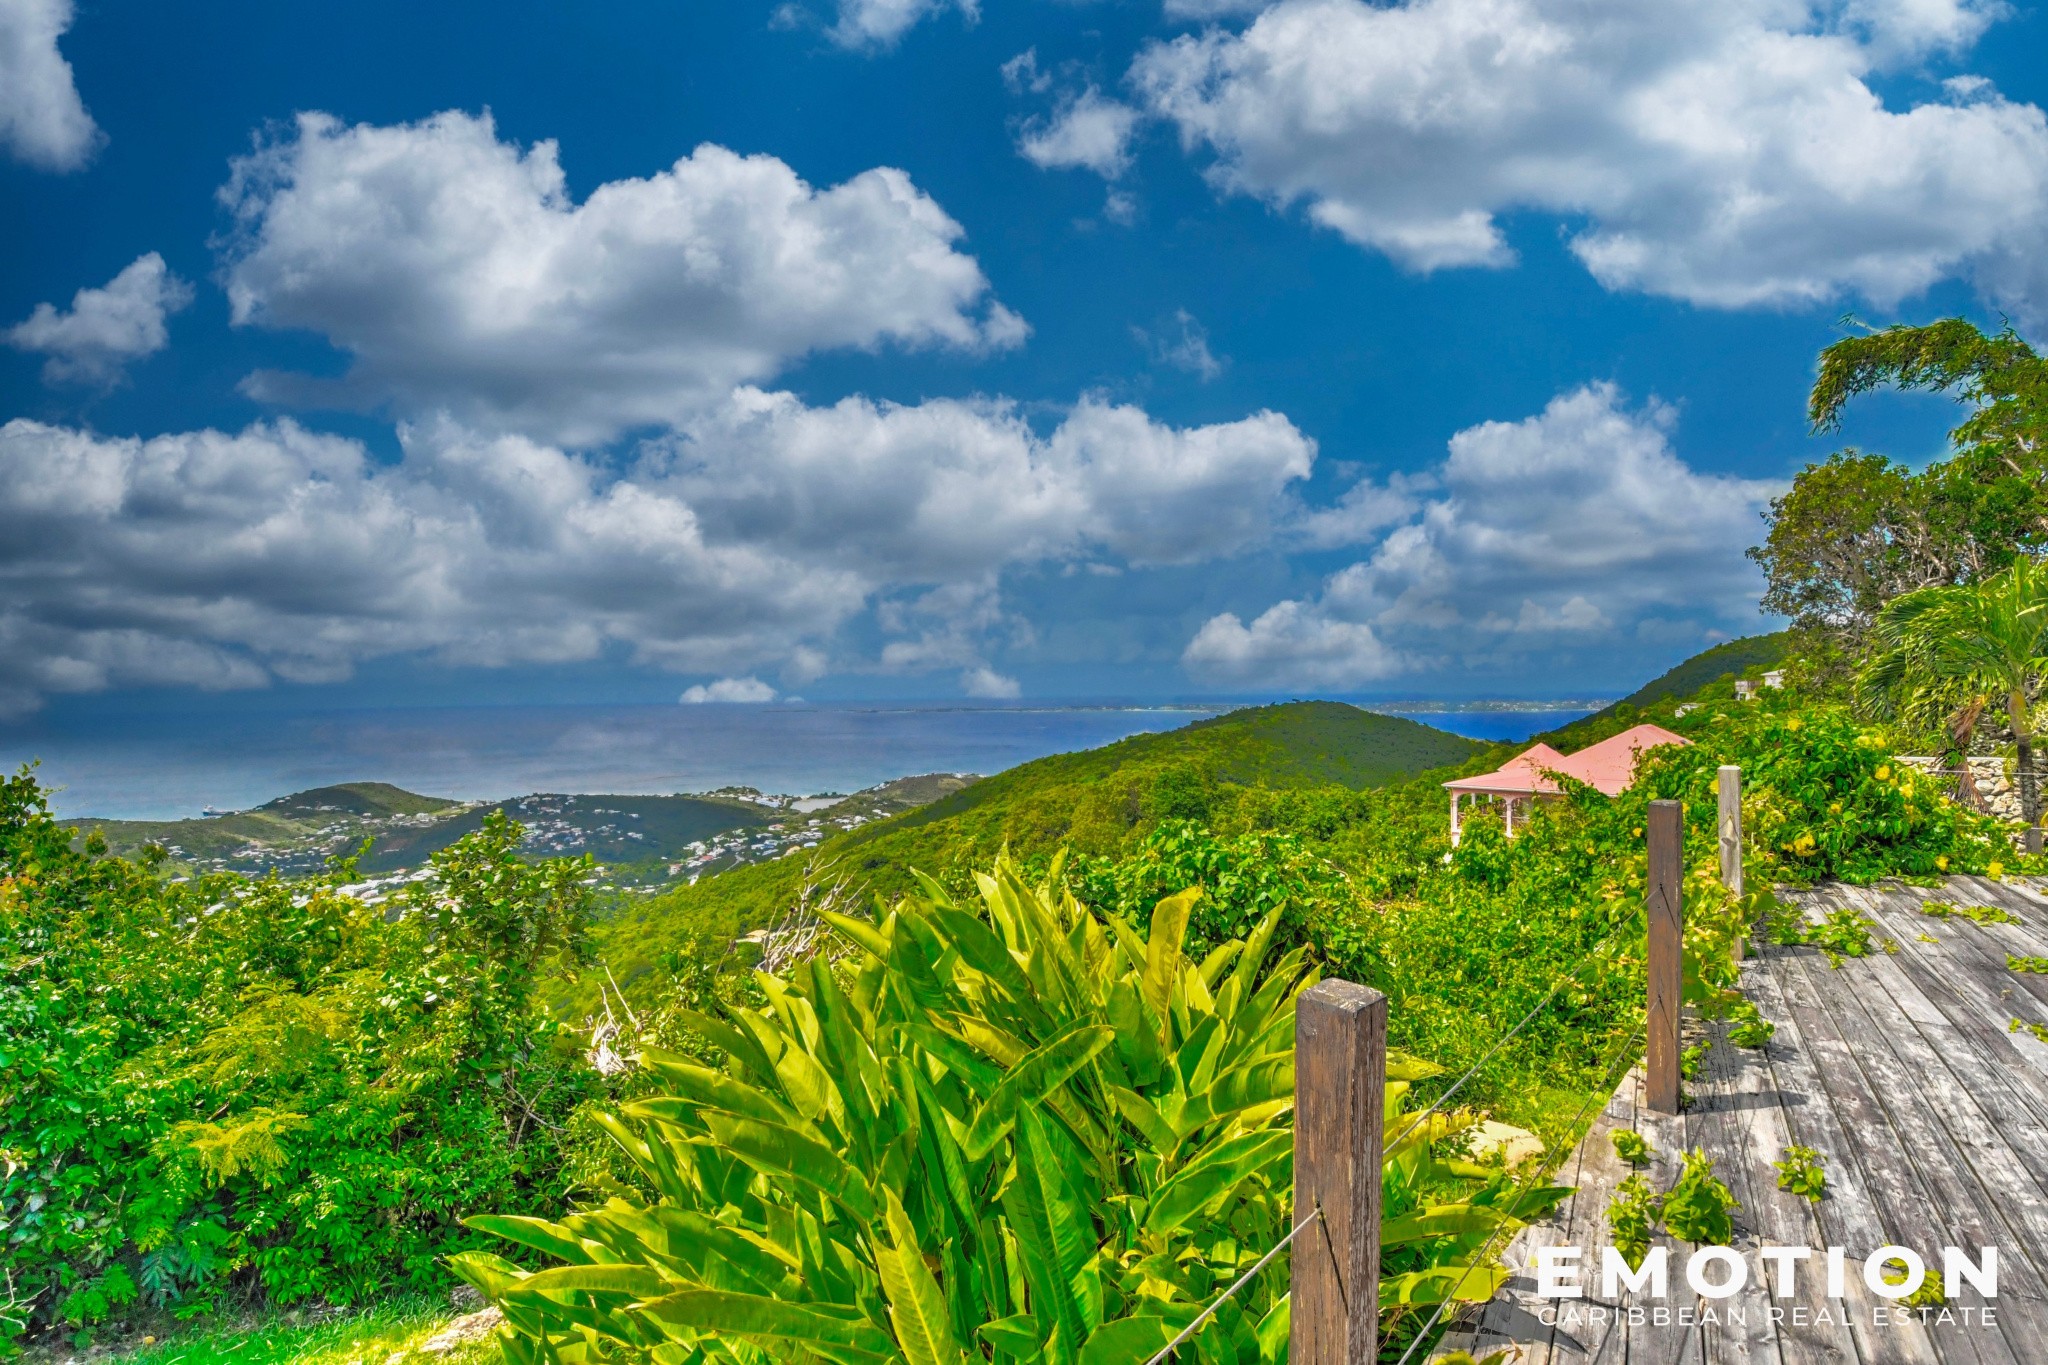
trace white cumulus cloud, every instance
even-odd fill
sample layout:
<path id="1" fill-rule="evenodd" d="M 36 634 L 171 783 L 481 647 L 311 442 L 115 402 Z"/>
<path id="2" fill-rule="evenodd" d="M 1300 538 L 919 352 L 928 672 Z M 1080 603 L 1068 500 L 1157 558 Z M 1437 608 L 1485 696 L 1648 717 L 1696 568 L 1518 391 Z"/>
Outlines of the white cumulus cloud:
<path id="1" fill-rule="evenodd" d="M 816 350 L 889 344 L 983 349 L 1019 344 L 1028 328 L 995 300 L 976 260 L 957 249 L 963 230 L 899 169 L 872 168 L 833 188 L 816 189 L 771 155 L 742 156 L 709 143 L 650 177 L 607 182 L 578 203 L 569 197 L 556 145 L 548 140 L 524 149 L 500 139 L 491 118 L 452 112 L 400 126 L 346 125 L 324 114 L 301 114 L 293 135 L 238 161 L 222 196 L 238 223 L 226 247 L 225 278 L 235 323 L 317 331 L 354 360 L 340 382 L 259 371 L 246 384 L 257 397 L 289 403 L 389 404 L 402 412 L 447 411 L 468 424 L 579 444 L 601 441 L 628 427 L 676 423 Z"/>
<path id="2" fill-rule="evenodd" d="M 956 8 L 970 24 L 979 17 L 978 0 L 839 0 L 834 23 L 827 30 L 828 36 L 840 46 L 856 50 L 879 51 L 892 47 L 912 28 L 925 19 Z"/>
<path id="3" fill-rule="evenodd" d="M 1146 48 L 1129 75 L 1146 111 L 1175 125 L 1188 148 L 1207 147 L 1218 188 L 1303 206 L 1313 221 L 1418 271 L 1512 263 L 1501 217 L 1520 212 L 1550 213 L 1568 224 L 1570 248 L 1603 285 L 1723 307 L 1804 305 L 1852 294 L 1885 307 L 1947 278 L 1971 278 L 1996 301 L 2038 322 L 2048 313 L 2048 121 L 2038 107 L 2005 100 L 1983 79 L 1951 81 L 1947 100 L 1891 105 L 1875 86 L 1891 65 L 1967 48 L 2003 7 L 1969 0 L 1400 0 L 1278 0 L 1240 30 L 1214 27 Z"/>
<path id="4" fill-rule="evenodd" d="M 1780 484 L 1698 472 L 1672 450 L 1673 410 L 1655 403 L 1632 411 L 1611 384 L 1593 384 L 1558 396 L 1540 413 L 1520 421 L 1483 423 L 1455 434 L 1443 465 L 1424 474 L 1356 487 L 1337 506 L 1300 522 L 1314 544 L 1369 543 L 1368 555 L 1328 577 L 1312 597 L 1279 601 L 1247 621 L 1235 613 L 1218 614 L 1202 626 L 1184 651 L 1184 663 L 1199 675 L 1244 684 L 1356 687 L 1398 674 L 1456 665 L 1492 667 L 1576 640 L 1610 643 L 1630 638 L 1703 638 L 1708 628 L 1754 622 L 1759 581 L 1741 552 L 1762 530 L 1760 515 Z"/>
<path id="5" fill-rule="evenodd" d="M 0 0 L 0 144 L 17 160 L 41 169 L 69 172 L 85 165 L 102 141 L 102 135 L 85 108 L 76 87 L 71 66 L 59 52 L 58 41 L 72 24 L 74 9 L 71 0 Z"/>
<path id="6" fill-rule="evenodd" d="M 708 684 L 691 685 L 681 694 L 679 701 L 684 704 L 722 703 L 727 704 L 762 704 L 776 700 L 778 693 L 774 687 L 753 676 L 720 678 Z"/>
<path id="7" fill-rule="evenodd" d="M 1182 563 L 1235 553 L 1266 538 L 1291 515 L 1290 486 L 1309 472 L 1314 445 L 1277 414 L 1194 428 L 1165 427 L 1137 409 L 1083 399 L 1043 435 L 1004 402 L 806 407 L 790 395 L 750 391 L 616 463 L 438 418 L 401 427 L 402 459 L 383 464 L 358 444 L 289 423 L 123 439 L 21 419 L 0 426 L 0 710 L 18 714 L 49 694 L 131 685 L 234 687 L 343 678 L 363 659 L 406 654 L 477 666 L 574 661 L 615 652 L 643 664 L 740 683 L 771 667 L 793 682 L 843 668 L 955 671 L 976 696 L 999 688 L 989 654 L 1022 636 L 999 600 L 1004 572 L 1046 562 Z M 849 656 L 840 628 L 871 610 L 885 642 L 874 657 Z"/>
<path id="8" fill-rule="evenodd" d="M 1021 686 L 1015 679 L 999 673 L 985 666 L 981 666 L 969 670 L 962 675 L 961 684 L 964 693 L 970 697 L 998 700 L 1017 699 L 1021 694 Z"/>
<path id="9" fill-rule="evenodd" d="M 1256 13 L 1272 4 L 1276 0 L 1164 0 L 1163 11 L 1168 19 L 1187 21 L 1207 21 Z"/>
<path id="10" fill-rule="evenodd" d="M 8 345 L 49 356 L 42 373 L 46 382 L 110 383 L 119 377 L 126 363 L 162 350 L 167 344 L 166 318 L 189 305 L 193 297 L 191 286 L 171 272 L 159 253 L 151 252 L 132 262 L 103 287 L 78 289 L 67 312 L 49 303 L 39 304 L 30 317 L 4 332 Z"/>
<path id="11" fill-rule="evenodd" d="M 1121 176 L 1130 164 L 1130 144 L 1139 116 L 1135 109 L 1102 95 L 1100 90 L 1091 85 L 1061 98 L 1050 116 L 1031 119 L 1023 125 L 1018 142 L 1019 153 L 1043 169 L 1071 168 L 1086 169 L 1111 180 Z"/>

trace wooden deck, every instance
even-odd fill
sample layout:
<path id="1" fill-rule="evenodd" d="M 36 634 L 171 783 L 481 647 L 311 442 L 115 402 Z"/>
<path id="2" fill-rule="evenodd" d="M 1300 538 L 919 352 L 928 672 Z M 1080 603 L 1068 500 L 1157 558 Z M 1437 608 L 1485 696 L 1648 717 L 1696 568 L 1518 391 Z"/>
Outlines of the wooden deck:
<path id="1" fill-rule="evenodd" d="M 1961 876 L 1942 889 L 1832 886 L 1793 897 L 1811 916 L 1845 903 L 1866 914 L 1897 949 L 1831 966 L 1815 948 L 1752 948 L 1742 987 L 1778 1029 L 1765 1050 L 1737 1049 L 1716 1033 L 1682 1115 L 1658 1115 L 1643 1107 L 1641 1069 L 1629 1075 L 1558 1177 L 1579 1190 L 1548 1222 L 1526 1229 L 1508 1249 L 1508 1264 L 1525 1273 L 1472 1323 L 1453 1332 L 1435 1358 L 1463 1348 L 1478 1356 L 1514 1344 L 1524 1365 L 1805 1365 L 1809 1362 L 1867 1362 L 1885 1365 L 2048 1365 L 2048 1046 L 2024 1027 L 2048 1022 L 2048 977 L 2009 970 L 2007 954 L 2048 957 L 2048 898 L 2015 884 Z M 1601 1298 L 1598 1270 L 1610 1195 L 1628 1170 L 1615 1155 L 1610 1134 L 1632 1127 L 1653 1145 L 1652 1187 L 1669 1187 L 1684 1149 L 1704 1148 L 1736 1197 L 1735 1244 L 1750 1266 L 1750 1288 L 1732 1300 L 1702 1301 L 1685 1284 L 1686 1245 L 1672 1243 L 1670 1296 Z M 1863 1256 L 1885 1244 L 1914 1248 L 1938 1268 L 1942 1246 L 1999 1248 L 1999 1291 L 1987 1324 L 1981 1296 L 1956 1291 L 1946 1320 L 1923 1321 L 1866 1291 L 1860 1273 Z M 1848 1249 L 1845 1298 L 1826 1298 L 1820 1250 L 1801 1265 L 1787 1298 L 1755 1252 L 1763 1245 Z M 1536 1299 L 1530 1270 L 1538 1247 L 1579 1246 L 1585 1300 Z M 1824 1154 L 1828 1194 L 1817 1205 L 1778 1189 L 1773 1164 L 1795 1142 Z M 1985 925 L 1921 913 L 1925 899 L 2004 908 L 2022 923 Z"/>

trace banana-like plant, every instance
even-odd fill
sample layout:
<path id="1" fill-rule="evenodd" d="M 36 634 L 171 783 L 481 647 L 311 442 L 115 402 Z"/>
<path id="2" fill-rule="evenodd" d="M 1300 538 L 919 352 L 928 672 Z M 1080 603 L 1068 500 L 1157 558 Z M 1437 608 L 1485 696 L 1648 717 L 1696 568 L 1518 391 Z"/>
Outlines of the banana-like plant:
<path id="1" fill-rule="evenodd" d="M 978 914 L 929 881 L 875 922 L 828 917 L 855 952 L 837 965 L 815 956 L 784 979 L 761 976 L 767 1007 L 692 1022 L 728 1054 L 722 1071 L 667 1053 L 644 1054 L 666 1090 L 604 1121 L 659 1196 L 651 1204 L 620 1198 L 554 1223 L 519 1217 L 477 1217 L 474 1225 L 560 1263 L 532 1272 L 486 1252 L 455 1257 L 455 1270 L 504 1310 L 513 1365 L 653 1359 L 659 1365 L 817 1360 L 848 1364 L 1136 1365 L 1158 1350 L 1287 1232 L 1291 1210 L 1292 1006 L 1317 975 L 1298 949 L 1267 962 L 1279 914 L 1194 963 L 1181 952 L 1194 890 L 1160 902 L 1147 933 L 1096 916 L 1063 891 L 1059 865 L 1035 888 L 1006 859 L 980 878 Z M 1475 1117 L 1442 1113 L 1401 1134 L 1388 1153 L 1385 1302 L 1397 1316 L 1415 1305 L 1491 1296 L 1499 1274 L 1474 1259 L 1486 1240 L 1562 1192 L 1514 1193 L 1497 1170 L 1434 1155 Z M 1286 1357 L 1286 1261 L 1278 1260 L 1205 1322 L 1190 1344 L 1203 1365 L 1253 1365 Z M 1435 1069 L 1395 1057 L 1386 1104 L 1396 1125 L 1408 1084 Z"/>

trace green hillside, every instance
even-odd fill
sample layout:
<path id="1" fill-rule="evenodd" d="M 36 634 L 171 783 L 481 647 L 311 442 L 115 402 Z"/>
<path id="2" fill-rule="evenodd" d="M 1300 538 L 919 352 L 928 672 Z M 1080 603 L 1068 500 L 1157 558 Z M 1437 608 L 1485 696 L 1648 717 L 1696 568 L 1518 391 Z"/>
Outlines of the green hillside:
<path id="1" fill-rule="evenodd" d="M 1491 747 L 1421 724 L 1336 702 L 1310 701 L 1243 709 L 1173 730 L 1135 736 L 1100 748 L 1049 757 L 1017 766 L 914 811 L 825 840 L 808 858 L 793 857 L 724 873 L 649 900 L 608 927 L 602 953 L 622 981 L 644 971 L 662 955 L 699 935 L 721 940 L 774 919 L 792 902 L 809 865 L 872 894 L 895 895 L 913 886 L 912 869 L 943 877 L 969 866 L 986 866 L 1006 844 L 1019 858 L 1043 857 L 1062 845 L 1079 854 L 1113 854 L 1165 819 L 1205 820 L 1243 789 L 1378 788 L 1429 770 L 1464 764 Z"/>
<path id="2" fill-rule="evenodd" d="M 348 838 L 377 837 L 434 824 L 464 804 L 450 799 L 419 795 L 380 781 L 321 787 L 284 796 L 247 811 L 170 821 L 133 821 L 84 818 L 75 823 L 81 834 L 99 831 L 114 854 L 132 857 L 151 844 L 165 849 L 175 863 L 195 868 L 258 871 L 273 866 L 292 872 L 316 870 L 329 852 L 342 851 Z"/>
<path id="3" fill-rule="evenodd" d="M 1792 643 L 1789 631 L 1730 640 L 1687 659 L 1589 719 L 1598 719 L 1616 712 L 1624 706 L 1640 709 L 1664 697 L 1688 697 L 1727 675 L 1754 677 L 1783 663 Z"/>
<path id="4" fill-rule="evenodd" d="M 316 788 L 275 799 L 256 808 L 256 812 L 289 819 L 319 820 L 323 816 L 338 814 L 367 818 L 427 814 L 446 810 L 462 803 L 450 799 L 420 795 L 385 782 L 356 782 Z"/>
<path id="5" fill-rule="evenodd" d="M 1241 709 L 1172 730 L 1136 735 L 1096 749 L 1050 756 L 1014 767 L 891 823 L 856 832 L 849 843 L 869 842 L 906 828 L 994 811 L 1007 820 L 1050 788 L 1077 787 L 1155 765 L 1193 765 L 1209 782 L 1287 788 L 1333 784 L 1359 789 L 1382 786 L 1415 773 L 1464 761 L 1484 745 L 1410 720 L 1378 714 L 1336 701 L 1306 701 Z M 971 826 L 990 818 L 986 814 L 964 821 Z"/>

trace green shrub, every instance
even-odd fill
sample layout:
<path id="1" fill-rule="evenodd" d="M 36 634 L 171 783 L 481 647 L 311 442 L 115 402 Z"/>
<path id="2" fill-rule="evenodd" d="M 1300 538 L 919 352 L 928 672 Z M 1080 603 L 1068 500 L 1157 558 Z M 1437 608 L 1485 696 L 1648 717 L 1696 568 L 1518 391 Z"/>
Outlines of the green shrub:
<path id="1" fill-rule="evenodd" d="M 1659 1210 L 1664 1228 L 1674 1237 L 1700 1245 L 1727 1245 L 1733 1236 L 1731 1213 L 1736 1204 L 1729 1187 L 1715 1176 L 1711 1159 L 1700 1149 L 1685 1154 L 1681 1174 L 1660 1201 Z"/>
<path id="2" fill-rule="evenodd" d="M 829 916 L 855 952 L 839 967 L 814 956 L 785 979 L 761 978 L 767 1004 L 696 1021 L 727 1053 L 722 1069 L 674 1054 L 647 1054 L 659 1088 L 606 1123 L 652 1189 L 552 1223 L 513 1216 L 472 1222 L 557 1264 L 531 1272 L 487 1252 L 458 1255 L 456 1269 L 505 1310 L 514 1365 L 585 1352 L 615 1360 L 752 1360 L 810 1355 L 851 1365 L 882 1358 L 955 1363 L 967 1352 L 1007 1360 L 1127 1365 L 1156 1351 L 1285 1235 L 1291 1224 L 1293 1001 L 1314 976 L 1299 948 L 1271 960 L 1280 911 L 1198 959 L 1184 952 L 1198 891 L 1169 896 L 1151 909 L 1148 929 L 1094 914 L 1063 890 L 1057 863 L 1037 888 L 1001 862 L 971 908 L 931 881 L 875 924 Z M 1399 1122 L 1407 1087 L 1436 1068 L 1391 1059 L 1381 1297 L 1394 1321 L 1446 1299 L 1485 1300 L 1507 1277 L 1481 1250 L 1567 1193 L 1438 1150 L 1476 1122 L 1467 1112 Z M 1203 1360 L 1278 1361 L 1287 1350 L 1286 1261 L 1278 1260 L 1221 1308 L 1189 1348 Z"/>
<path id="3" fill-rule="evenodd" d="M 1712 823 L 1716 766 L 1732 762 L 1743 769 L 1745 833 L 1750 880 L 1806 884 L 1830 878 L 1863 885 L 1882 876 L 1933 877 L 1950 872 L 1984 872 L 2011 852 L 1997 821 L 1964 809 L 1944 795 L 1937 781 L 1896 761 L 1897 744 L 1887 733 L 1862 725 L 1840 708 L 1792 697 L 1743 704 L 1688 727 L 1692 747 L 1669 746 L 1646 753 L 1638 784 L 1682 800 Z"/>
<path id="4" fill-rule="evenodd" d="M 1344 896 L 1343 875 L 1327 860 L 1309 852 L 1299 835 L 1264 829 L 1223 837 L 1189 821 L 1176 821 L 1158 826 L 1131 853 L 1119 858 L 1100 857 L 1082 860 L 1070 874 L 1070 887 L 1083 903 L 1141 926 L 1147 924 L 1154 904 L 1180 891 L 1196 887 L 1203 893 L 1192 912 L 1188 929 L 1188 951 L 1199 954 L 1226 941 L 1244 937 L 1275 911 L 1282 911 L 1282 942 L 1300 943 L 1307 919 Z"/>
<path id="5" fill-rule="evenodd" d="M 1773 1164 L 1778 1173 L 1778 1188 L 1797 1194 L 1813 1202 L 1818 1202 L 1825 1194 L 1826 1180 L 1824 1163 L 1818 1149 L 1791 1144 L 1784 1149 L 1784 1159 Z"/>
<path id="6" fill-rule="evenodd" d="M 1776 1024 L 1764 1017 L 1752 1001 L 1742 1000 L 1734 1006 L 1731 1017 L 1732 1022 L 1727 1034 L 1729 1041 L 1739 1047 L 1758 1049 L 1765 1047 L 1775 1034 Z"/>
<path id="7" fill-rule="evenodd" d="M 165 884 L 148 868 L 74 848 L 27 773 L 0 784 L 0 1129 L 7 1147 L 0 1180 L 0 1263 L 16 1305 L 0 1335 L 64 1324 L 80 1330 L 135 1303 L 201 1313 L 225 1291 L 354 1302 L 389 1288 L 445 1282 L 439 1258 L 478 1239 L 459 1225 L 462 1214 L 511 1202 L 546 1208 L 562 1199 L 560 1124 L 597 1086 L 575 1046 L 531 1004 L 536 977 L 579 950 L 587 904 L 579 861 L 528 865 L 513 857 L 520 830 L 501 818 L 436 856 L 433 880 L 416 885 L 397 918 L 337 892 L 337 877 L 301 883 L 216 876 Z"/>

